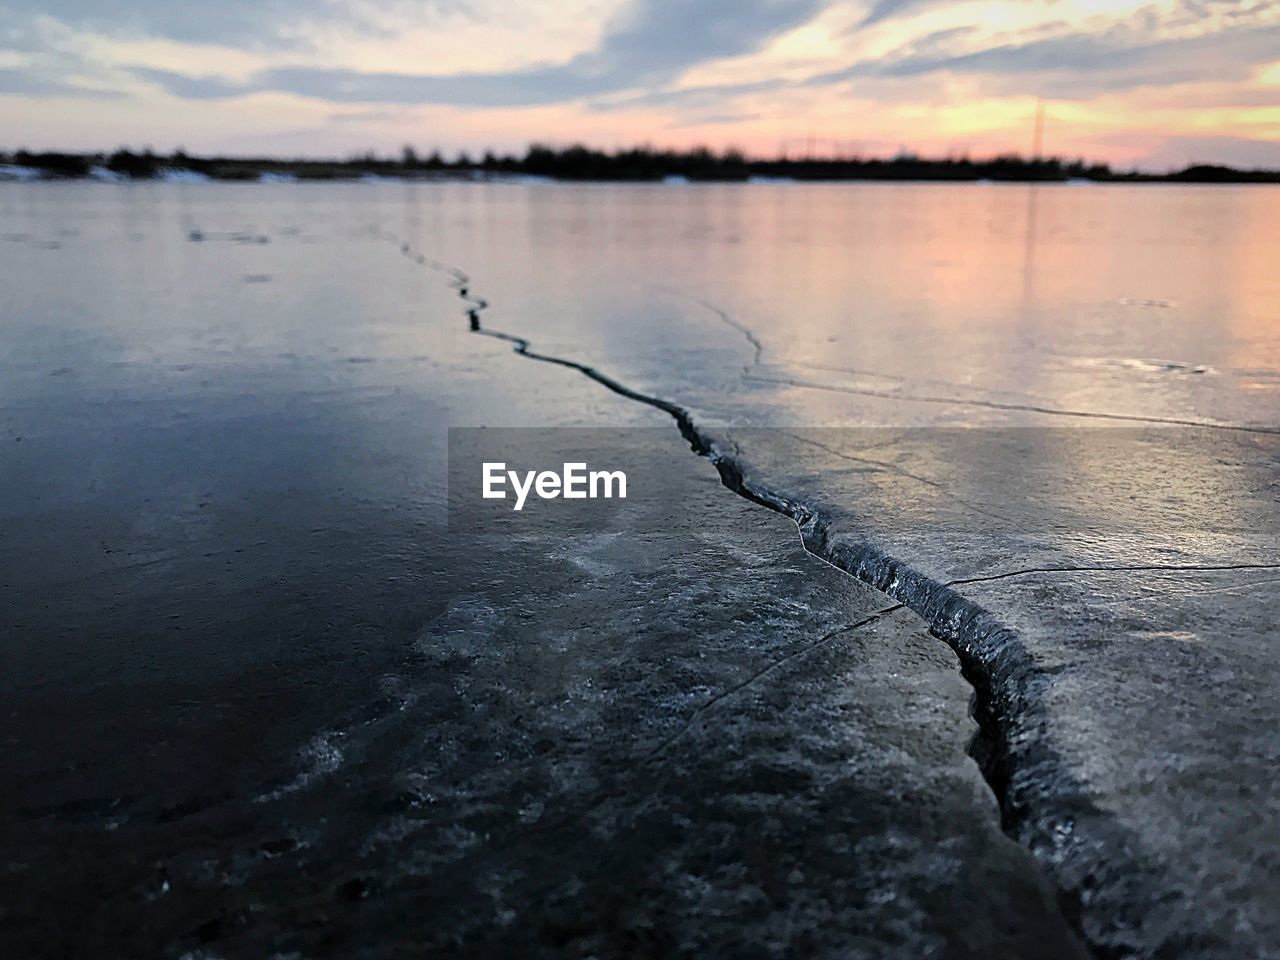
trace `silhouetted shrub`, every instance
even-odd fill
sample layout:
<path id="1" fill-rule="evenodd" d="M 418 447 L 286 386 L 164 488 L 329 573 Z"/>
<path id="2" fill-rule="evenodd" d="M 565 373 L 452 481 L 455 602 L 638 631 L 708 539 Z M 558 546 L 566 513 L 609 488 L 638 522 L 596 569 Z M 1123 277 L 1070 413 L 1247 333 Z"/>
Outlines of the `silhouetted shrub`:
<path id="1" fill-rule="evenodd" d="M 107 163 L 107 168 L 114 172 L 133 179 L 141 179 L 153 177 L 156 173 L 159 165 L 158 158 L 148 150 L 140 154 L 136 154 L 126 149 L 120 149 L 111 155 Z"/>

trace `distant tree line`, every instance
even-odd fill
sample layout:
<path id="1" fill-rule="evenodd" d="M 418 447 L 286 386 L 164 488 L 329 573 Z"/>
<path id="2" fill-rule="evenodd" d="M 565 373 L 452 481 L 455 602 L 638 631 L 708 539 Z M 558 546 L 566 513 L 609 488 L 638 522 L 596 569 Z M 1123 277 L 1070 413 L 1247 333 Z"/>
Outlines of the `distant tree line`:
<path id="1" fill-rule="evenodd" d="M 869 180 L 1001 181 L 1046 182 L 1074 180 L 1248 183 L 1280 183 L 1280 170 L 1239 170 L 1225 166 L 1195 165 L 1170 175 L 1114 171 L 1109 165 L 1059 158 L 1031 158 L 1010 154 L 980 160 L 968 157 L 924 158 L 906 152 L 892 158 L 752 158 L 737 150 L 714 151 L 704 147 L 681 151 L 639 147 L 608 152 L 579 145 L 560 147 L 534 144 L 521 156 L 486 153 L 476 160 L 464 152 L 448 160 L 437 150 L 423 156 L 407 145 L 397 158 L 368 153 L 336 160 L 262 158 L 196 157 L 178 149 L 168 155 L 122 148 L 112 153 L 0 152 L 0 164 L 32 168 L 49 178 L 79 178 L 107 173 L 123 179 L 150 179 L 172 172 L 186 172 L 223 180 L 255 180 L 266 174 L 285 175 L 299 179 L 348 179 L 370 176 L 422 179 L 508 175 L 528 175 L 568 181 L 657 181 L 672 178 L 706 182 L 730 182 L 764 178 L 816 181 Z"/>

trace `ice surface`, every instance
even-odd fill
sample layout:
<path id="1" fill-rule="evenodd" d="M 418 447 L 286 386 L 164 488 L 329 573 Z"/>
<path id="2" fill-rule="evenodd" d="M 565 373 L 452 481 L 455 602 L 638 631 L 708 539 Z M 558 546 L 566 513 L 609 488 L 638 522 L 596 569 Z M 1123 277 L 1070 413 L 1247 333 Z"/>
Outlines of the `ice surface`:
<path id="1" fill-rule="evenodd" d="M 374 957 L 395 938 L 484 951 L 672 952 L 906 956 L 1079 951 L 1071 925 L 1103 951 L 1263 956 L 1277 938 L 1274 824 L 1276 547 L 1277 197 L 1266 189 L 853 185 L 642 186 L 401 184 L 7 187 L 0 391 L 0 571 L 13 601 L 3 608 L 9 910 L 36 937 L 247 955 L 317 949 L 325 935 Z M 445 526 L 445 425 L 608 427 L 667 493 L 633 512 L 589 514 L 467 538 Z M 749 483 L 785 496 L 811 523 L 808 542 L 884 592 L 873 592 L 801 552 L 787 523 L 727 491 L 683 443 L 667 412 L 613 393 L 580 368 L 687 411 Z M 969 687 L 924 622 L 958 651 L 985 725 L 978 752 L 1003 812 L 963 752 Z M 83 895 L 101 907 L 86 928 L 53 927 L 47 907 Z M 483 327 L 580 366 L 542 364 L 469 329 L 481 297 Z M 189 243 L 192 233 L 270 243 Z"/>
<path id="2" fill-rule="evenodd" d="M 472 276 L 492 304 L 485 324 L 528 340 L 531 352 L 571 359 L 611 383 L 686 409 L 750 491 L 811 522 L 811 547 L 920 612 L 963 656 L 990 729 L 983 759 L 1011 833 L 1036 851 L 1090 942 L 1104 953 L 1262 955 L 1280 939 L 1280 875 L 1270 836 L 1277 812 L 1269 785 L 1280 745 L 1275 648 L 1280 386 L 1280 299 L 1268 263 L 1280 245 L 1279 196 L 1263 190 L 1077 191 L 1042 187 L 967 189 L 875 186 L 780 191 L 698 187 L 676 205 L 652 189 L 610 193 L 606 214 L 578 223 L 539 197 L 514 215 L 570 225 L 570 239 L 508 258 L 521 264 L 519 284 Z M 462 263 L 473 232 L 490 239 L 489 229 L 469 223 L 447 241 Z M 1181 590 L 1210 577 L 1217 586 Z"/>

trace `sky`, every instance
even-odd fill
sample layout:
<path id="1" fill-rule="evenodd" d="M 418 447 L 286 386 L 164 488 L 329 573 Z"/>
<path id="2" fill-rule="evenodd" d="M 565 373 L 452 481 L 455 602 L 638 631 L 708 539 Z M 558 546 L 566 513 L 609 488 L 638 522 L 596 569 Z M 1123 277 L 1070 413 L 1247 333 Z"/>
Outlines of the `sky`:
<path id="1" fill-rule="evenodd" d="M 1045 152 L 1159 170 L 1203 161 L 1280 168 L 1280 0 L 523 0 L 0 0 L 0 148 L 109 149 L 121 145 L 203 153 L 339 156 L 365 150 L 521 151 L 528 143 L 738 147 L 754 154 L 928 154 L 1030 152 L 1038 102 L 1045 103 Z"/>

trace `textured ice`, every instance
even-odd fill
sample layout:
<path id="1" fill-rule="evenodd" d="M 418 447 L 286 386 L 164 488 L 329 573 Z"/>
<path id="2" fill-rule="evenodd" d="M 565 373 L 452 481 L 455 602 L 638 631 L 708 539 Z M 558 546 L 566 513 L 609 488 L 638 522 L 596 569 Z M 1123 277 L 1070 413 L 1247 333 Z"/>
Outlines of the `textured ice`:
<path id="1" fill-rule="evenodd" d="M 1118 955 L 1264 956 L 1276 941 L 1274 823 L 1275 417 L 1280 352 L 1270 260 L 1280 219 L 1267 191 L 920 186 L 580 187 L 459 184 L 210 185 L 198 191 L 63 184 L 0 191 L 15 236 L 59 238 L 59 248 L 6 244 L 0 481 L 4 607 L 5 744 L 5 951 L 359 955 L 432 948 L 488 955 L 1077 955 L 1089 944 Z M 618 457 L 663 496 L 491 529 L 446 528 L 444 425 L 606 427 Z M 809 547 L 873 586 L 864 586 L 801 550 L 790 523 L 724 488 L 721 481 L 801 520 Z M 983 778 L 965 752 L 975 691 Z M 270 243 L 186 243 L 190 233 Z M 718 451 L 721 477 L 686 446 Z M 1121 304 L 1136 295 L 1170 301 L 1166 308 Z"/>

